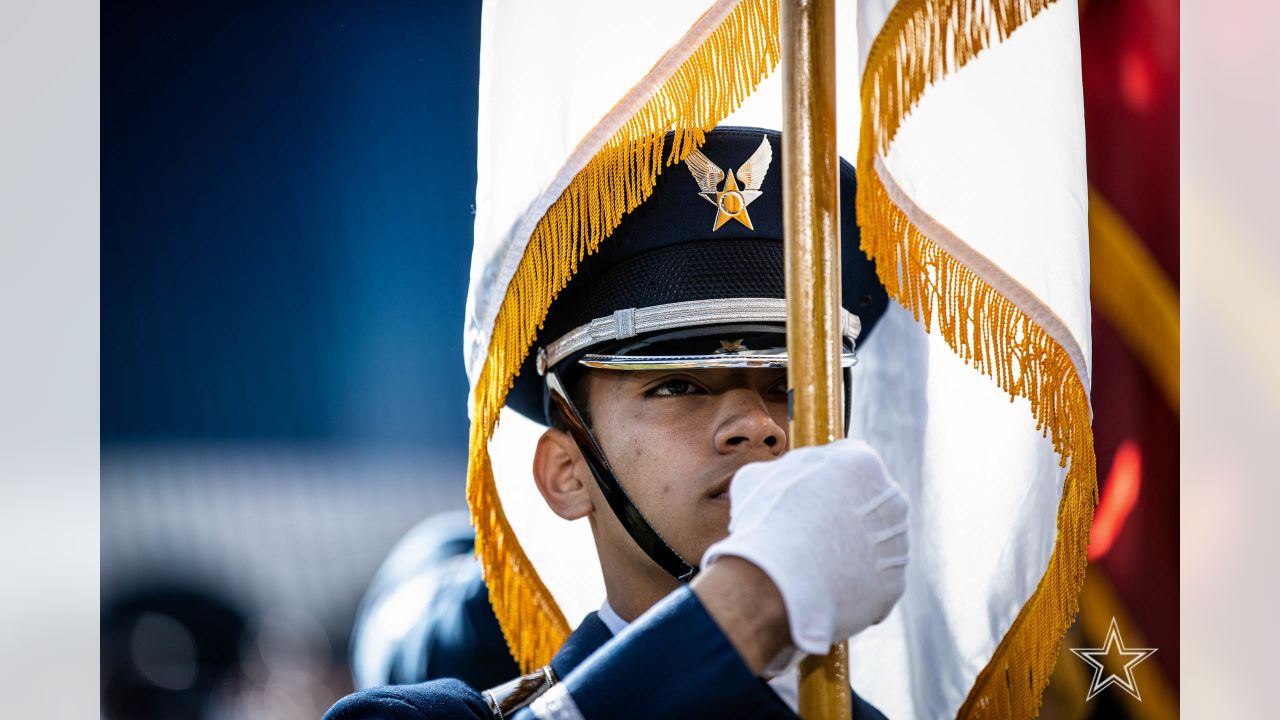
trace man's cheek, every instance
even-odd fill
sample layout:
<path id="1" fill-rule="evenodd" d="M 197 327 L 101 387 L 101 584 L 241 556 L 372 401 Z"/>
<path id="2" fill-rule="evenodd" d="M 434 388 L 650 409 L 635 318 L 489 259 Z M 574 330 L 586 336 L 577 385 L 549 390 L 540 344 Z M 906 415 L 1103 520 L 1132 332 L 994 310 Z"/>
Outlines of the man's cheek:
<path id="1" fill-rule="evenodd" d="M 632 435 L 627 444 L 625 451 L 626 461 L 639 469 L 643 470 L 647 460 L 647 443 L 641 438 Z"/>

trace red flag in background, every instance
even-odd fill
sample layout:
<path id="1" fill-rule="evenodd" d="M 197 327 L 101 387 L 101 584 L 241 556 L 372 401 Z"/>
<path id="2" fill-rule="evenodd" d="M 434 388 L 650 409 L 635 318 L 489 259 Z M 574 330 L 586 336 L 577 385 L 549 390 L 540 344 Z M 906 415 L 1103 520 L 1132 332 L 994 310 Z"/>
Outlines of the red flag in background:
<path id="1" fill-rule="evenodd" d="M 1088 155 L 1093 316 L 1093 405 L 1100 494 L 1089 549 L 1090 562 L 1078 622 L 1063 647 L 1102 647 L 1113 616 L 1127 647 L 1158 647 L 1158 652 L 1132 672 L 1142 701 L 1113 686 L 1084 702 L 1092 670 L 1069 652 L 1062 655 L 1044 708 L 1046 716 L 1091 717 L 1120 713 L 1136 718 L 1177 716 L 1179 671 L 1179 386 L 1178 292 L 1179 276 L 1179 8 L 1177 0 L 1082 0 L 1080 25 Z"/>

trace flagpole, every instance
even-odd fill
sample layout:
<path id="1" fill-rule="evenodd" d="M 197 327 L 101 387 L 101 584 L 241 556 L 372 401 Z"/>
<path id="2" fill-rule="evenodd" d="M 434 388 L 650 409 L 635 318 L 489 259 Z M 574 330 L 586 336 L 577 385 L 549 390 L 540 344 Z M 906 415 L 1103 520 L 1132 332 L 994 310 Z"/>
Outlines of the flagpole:
<path id="1" fill-rule="evenodd" d="M 788 379 L 792 394 L 790 438 L 793 448 L 823 444 L 843 436 L 843 417 L 840 320 L 839 165 L 836 143 L 835 0 L 782 0 L 781 9 L 782 66 L 784 89 L 783 158 L 785 263 L 789 362 Z M 800 716 L 806 720 L 849 720 L 851 712 L 847 643 L 839 642 L 826 656 L 805 658 L 800 667 Z"/>

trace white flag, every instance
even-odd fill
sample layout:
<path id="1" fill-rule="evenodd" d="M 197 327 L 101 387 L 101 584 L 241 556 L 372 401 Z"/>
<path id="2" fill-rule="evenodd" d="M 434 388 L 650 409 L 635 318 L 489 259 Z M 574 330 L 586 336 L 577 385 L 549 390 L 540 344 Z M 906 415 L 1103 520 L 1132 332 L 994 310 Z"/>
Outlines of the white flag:
<path id="1" fill-rule="evenodd" d="M 1074 619 L 1096 489 L 1089 401 L 1090 350 L 1086 181 L 1076 4 L 985 0 L 883 2 L 840 4 L 838 22 L 838 147 L 857 166 L 862 243 L 894 300 L 866 345 L 854 375 L 852 436 L 862 436 L 878 449 L 912 501 L 912 554 L 906 594 L 887 620 L 852 639 L 851 678 L 856 691 L 892 717 L 1034 716 L 1066 629 Z M 527 666 L 541 664 L 604 593 L 588 532 L 552 516 L 535 491 L 528 469 L 536 426 L 508 412 L 494 437 L 501 402 L 551 301 L 578 264 L 646 194 L 672 159 L 644 153 L 644 140 L 675 130 L 692 145 L 717 123 L 782 128 L 776 0 L 546 3 L 489 0 L 483 17 L 476 234 L 465 334 L 473 420 L 469 498 L 496 610 L 518 659 Z"/>

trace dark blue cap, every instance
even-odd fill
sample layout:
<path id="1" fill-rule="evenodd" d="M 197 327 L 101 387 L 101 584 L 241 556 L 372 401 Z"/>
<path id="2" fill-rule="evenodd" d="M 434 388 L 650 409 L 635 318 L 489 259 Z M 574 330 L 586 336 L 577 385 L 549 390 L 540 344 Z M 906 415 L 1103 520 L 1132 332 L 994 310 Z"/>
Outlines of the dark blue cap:
<path id="1" fill-rule="evenodd" d="M 707 134 L 705 144 L 685 162 L 662 169 L 651 196 L 623 218 L 618 228 L 600 244 L 598 252 L 584 259 L 567 287 L 556 297 L 507 398 L 507 404 L 529 418 L 545 423 L 543 380 L 536 366 L 539 351 L 577 328 L 620 311 L 694 301 L 784 297 L 782 166 L 780 133 L 772 130 L 720 127 Z M 887 306 L 887 295 L 876 275 L 874 263 L 861 251 L 855 212 L 856 179 L 851 165 L 840 162 L 842 305 L 862 322 L 859 344 L 863 343 Z M 580 352 L 560 364 L 562 376 L 568 381 Z"/>

